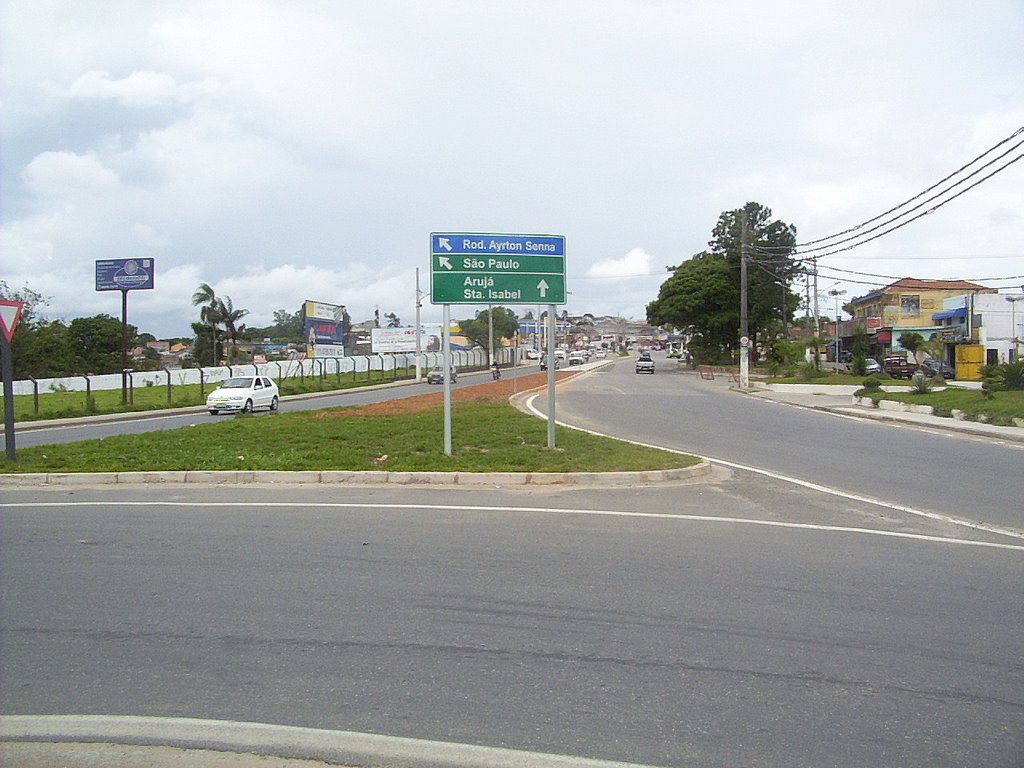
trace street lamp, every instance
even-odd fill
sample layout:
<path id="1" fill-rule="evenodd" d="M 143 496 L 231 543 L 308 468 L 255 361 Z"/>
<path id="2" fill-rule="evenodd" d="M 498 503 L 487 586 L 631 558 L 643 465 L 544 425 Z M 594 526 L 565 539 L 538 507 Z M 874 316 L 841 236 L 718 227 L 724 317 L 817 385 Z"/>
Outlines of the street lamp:
<path id="1" fill-rule="evenodd" d="M 839 296 L 845 294 L 846 290 L 831 289 L 828 294 L 835 297 L 836 312 L 835 319 L 835 369 L 838 374 L 839 370 L 840 344 L 840 320 L 839 316 L 840 310 L 840 305 Z"/>
<path id="2" fill-rule="evenodd" d="M 781 281 L 775 280 L 774 284 L 782 288 L 782 311 L 783 337 L 788 339 L 788 316 L 787 295 L 789 292 L 788 285 Z"/>
<path id="3" fill-rule="evenodd" d="M 1011 362 L 1015 362 L 1019 360 L 1018 343 L 1018 337 L 1015 316 L 1015 306 L 1017 301 L 1024 300 L 1024 294 L 1017 296 L 1004 296 L 1005 300 L 1011 303 L 1011 348 L 1013 353 Z"/>

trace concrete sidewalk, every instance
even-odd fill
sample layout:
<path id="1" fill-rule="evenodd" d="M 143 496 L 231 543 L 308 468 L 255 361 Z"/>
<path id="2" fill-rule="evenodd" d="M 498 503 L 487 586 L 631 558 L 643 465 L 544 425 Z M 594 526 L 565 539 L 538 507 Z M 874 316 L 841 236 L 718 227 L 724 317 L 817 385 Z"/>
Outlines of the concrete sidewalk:
<path id="1" fill-rule="evenodd" d="M 859 387 L 843 385 L 836 386 L 795 384 L 791 385 L 752 381 L 752 389 L 745 394 L 799 407 L 835 413 L 842 415 L 954 432 L 990 439 L 1024 443 L 1024 427 L 1014 426 L 1000 426 L 961 419 L 937 416 L 920 410 L 902 410 L 893 400 L 891 406 L 875 407 L 858 403 L 853 394 Z M 734 391 L 742 391 L 733 386 Z"/>

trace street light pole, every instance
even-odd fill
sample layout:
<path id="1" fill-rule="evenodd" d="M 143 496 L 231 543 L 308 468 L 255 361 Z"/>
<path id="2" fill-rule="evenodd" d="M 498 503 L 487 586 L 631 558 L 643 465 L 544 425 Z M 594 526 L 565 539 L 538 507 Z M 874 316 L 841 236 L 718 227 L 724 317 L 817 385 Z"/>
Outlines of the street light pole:
<path id="1" fill-rule="evenodd" d="M 1009 362 L 1015 362 L 1019 360 L 1018 337 L 1015 316 L 1015 310 L 1016 302 L 1024 299 L 1024 293 L 1020 296 L 1006 296 L 1005 300 L 1011 304 L 1011 340 L 1012 360 Z M 1024 285 L 1021 289 L 1024 290 Z"/>
<path id="2" fill-rule="evenodd" d="M 834 296 L 836 308 L 834 341 L 835 345 L 835 370 L 838 374 L 839 369 L 840 345 L 840 320 L 839 316 L 840 310 L 840 305 L 839 296 L 845 294 L 846 290 L 840 290 L 834 289 L 829 291 L 829 295 Z"/>

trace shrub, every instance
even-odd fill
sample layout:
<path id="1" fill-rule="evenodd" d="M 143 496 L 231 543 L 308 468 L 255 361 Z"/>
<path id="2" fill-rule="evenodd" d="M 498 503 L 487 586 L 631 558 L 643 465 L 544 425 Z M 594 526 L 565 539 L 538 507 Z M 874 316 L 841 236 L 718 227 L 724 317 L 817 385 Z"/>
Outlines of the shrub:
<path id="1" fill-rule="evenodd" d="M 819 369 L 813 362 L 809 361 L 800 366 L 800 376 L 804 379 L 809 381 L 819 376 Z"/>
<path id="2" fill-rule="evenodd" d="M 882 380 L 877 376 L 873 375 L 866 378 L 862 383 L 863 389 L 869 391 L 877 391 L 881 389 Z"/>
<path id="3" fill-rule="evenodd" d="M 857 355 L 853 357 L 850 366 L 850 371 L 853 376 L 864 376 L 867 371 L 867 365 L 866 358 L 862 355 Z"/>
<path id="4" fill-rule="evenodd" d="M 1017 361 L 1012 363 L 1008 363 L 1000 366 L 1001 372 L 1001 383 L 1003 388 L 1007 390 L 1024 390 L 1024 361 Z"/>
<path id="5" fill-rule="evenodd" d="M 935 384 L 933 380 L 928 378 L 924 373 L 915 373 L 910 380 L 911 386 L 911 391 L 916 394 L 926 394 L 932 391 Z"/>

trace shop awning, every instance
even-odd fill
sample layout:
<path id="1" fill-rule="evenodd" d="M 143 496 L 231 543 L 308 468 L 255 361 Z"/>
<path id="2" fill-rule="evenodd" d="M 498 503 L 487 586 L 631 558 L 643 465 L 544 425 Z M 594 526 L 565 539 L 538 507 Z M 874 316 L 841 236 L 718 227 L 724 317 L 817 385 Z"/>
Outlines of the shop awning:
<path id="1" fill-rule="evenodd" d="M 892 340 L 892 333 L 891 329 L 884 329 L 878 331 L 874 336 L 874 342 L 880 344 L 889 344 Z"/>
<path id="2" fill-rule="evenodd" d="M 959 307 L 959 308 L 937 312 L 932 315 L 933 322 L 938 322 L 953 318 L 966 319 L 966 307 Z"/>

